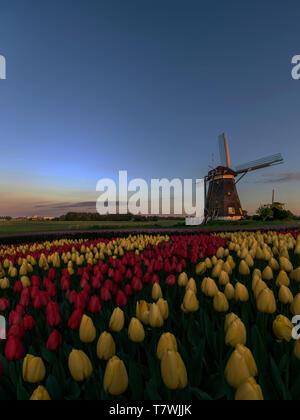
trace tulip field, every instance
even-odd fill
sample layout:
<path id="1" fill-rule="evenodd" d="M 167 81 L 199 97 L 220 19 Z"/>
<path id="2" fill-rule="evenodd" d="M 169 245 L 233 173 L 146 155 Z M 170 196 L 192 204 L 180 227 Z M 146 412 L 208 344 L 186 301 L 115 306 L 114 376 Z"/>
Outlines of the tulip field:
<path id="1" fill-rule="evenodd" d="M 7 245 L 0 245 L 0 314 L 6 321 L 6 328 L 1 331 L 0 352 L 0 400 L 278 400 L 298 400 L 300 396 L 300 340 L 294 337 L 292 320 L 295 315 L 300 315 L 300 231 L 265 232 L 228 232 L 212 234 L 130 235 L 123 237 L 92 239 L 63 239 L 47 242 Z"/>

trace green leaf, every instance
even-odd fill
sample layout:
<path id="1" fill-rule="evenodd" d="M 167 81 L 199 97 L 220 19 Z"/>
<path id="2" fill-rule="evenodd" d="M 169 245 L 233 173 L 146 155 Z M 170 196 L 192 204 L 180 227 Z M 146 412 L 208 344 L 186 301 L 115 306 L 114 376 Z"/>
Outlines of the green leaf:
<path id="1" fill-rule="evenodd" d="M 53 375 L 49 375 L 46 382 L 46 388 L 50 395 L 52 400 L 62 400 L 63 398 L 63 391 L 60 385 L 57 380 Z"/>
<path id="2" fill-rule="evenodd" d="M 141 366 L 140 366 L 136 363 L 133 361 L 131 361 L 129 367 L 129 381 L 130 387 L 132 390 L 132 399 L 135 400 L 142 400 L 143 398 L 143 382 Z"/>
<path id="3" fill-rule="evenodd" d="M 211 401 L 214 399 L 211 397 L 206 393 L 197 388 L 190 388 L 193 394 L 196 398 L 196 399 L 201 400 Z"/>
<path id="4" fill-rule="evenodd" d="M 144 398 L 146 399 L 155 400 L 160 400 L 162 399 L 158 392 L 157 387 L 157 385 L 153 378 L 152 378 L 147 382 L 146 386 L 145 395 L 148 396 Z"/>

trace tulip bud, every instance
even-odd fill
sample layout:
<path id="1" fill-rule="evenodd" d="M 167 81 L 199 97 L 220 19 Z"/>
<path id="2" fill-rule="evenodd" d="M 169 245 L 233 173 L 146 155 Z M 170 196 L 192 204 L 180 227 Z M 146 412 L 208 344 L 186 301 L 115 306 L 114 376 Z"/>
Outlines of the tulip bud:
<path id="1" fill-rule="evenodd" d="M 123 329 L 125 320 L 124 312 L 118 307 L 116 307 L 113 312 L 111 316 L 109 324 L 109 328 L 110 330 L 115 332 L 119 332 Z"/>
<path id="2" fill-rule="evenodd" d="M 245 260 L 241 260 L 239 267 L 239 274 L 245 276 L 251 275 L 250 274 L 250 270 L 248 265 Z"/>
<path id="3" fill-rule="evenodd" d="M 232 324 L 235 320 L 239 319 L 237 315 L 233 313 L 229 313 L 231 314 L 227 314 L 225 320 L 225 324 L 224 329 L 225 333 L 227 333 L 229 326 L 230 328 L 231 322 Z"/>
<path id="4" fill-rule="evenodd" d="M 97 345 L 97 355 L 99 359 L 108 360 L 115 355 L 116 351 L 116 347 L 115 342 L 111 334 L 107 332 L 103 332 L 100 336 Z"/>
<path id="5" fill-rule="evenodd" d="M 235 290 L 233 286 L 231 285 L 233 284 L 228 283 L 225 287 L 224 293 L 228 301 L 232 300 L 233 299 L 234 299 L 235 294 Z"/>
<path id="6" fill-rule="evenodd" d="M 188 289 L 192 290 L 196 295 L 197 292 L 197 288 L 196 283 L 194 279 L 195 278 L 190 278 L 187 284 L 186 289 L 186 290 Z"/>
<path id="7" fill-rule="evenodd" d="M 136 318 L 132 318 L 129 325 L 128 332 L 128 336 L 131 341 L 138 343 L 144 341 L 145 337 L 145 333 L 144 328 L 140 321 Z"/>
<path id="8" fill-rule="evenodd" d="M 167 388 L 172 390 L 179 389 L 184 389 L 187 385 L 188 381 L 186 368 L 184 363 L 179 353 L 171 350 L 168 350 L 163 353 L 163 356 L 161 362 L 161 372 L 162 378 L 164 383 Z"/>
<path id="9" fill-rule="evenodd" d="M 276 282 L 276 286 L 279 287 L 283 285 L 284 286 L 289 287 L 290 283 L 290 280 L 286 272 L 282 270 L 281 270 L 277 277 Z"/>
<path id="10" fill-rule="evenodd" d="M 149 316 L 150 306 L 146 301 L 142 300 L 140 301 L 138 301 L 136 305 L 136 317 L 146 325 L 149 323 Z M 148 322 L 145 322 L 146 321 Z"/>
<path id="11" fill-rule="evenodd" d="M 231 322 L 227 329 L 226 333 L 225 342 L 227 346 L 235 347 L 239 344 L 246 345 L 247 337 L 246 329 L 245 326 L 242 321 L 238 318 Z"/>
<path id="12" fill-rule="evenodd" d="M 163 297 L 160 285 L 158 283 L 154 283 L 152 289 L 152 299 L 156 301 L 158 300 L 158 299 Z"/>
<path id="13" fill-rule="evenodd" d="M 32 383 L 36 383 L 41 382 L 45 378 L 46 372 L 45 366 L 43 361 L 41 358 L 32 356 L 33 355 L 28 354 L 25 358 L 23 362 L 22 375 L 23 373 L 23 380 L 26 382 Z"/>
<path id="14" fill-rule="evenodd" d="M 83 315 L 80 326 L 79 333 L 80 340 L 84 343 L 91 343 L 95 340 L 96 336 L 96 329 L 91 318 L 86 315 Z"/>
<path id="15" fill-rule="evenodd" d="M 229 308 L 229 305 L 226 297 L 222 292 L 218 292 L 214 297 L 213 302 L 214 309 L 218 312 L 227 312 Z"/>
<path id="16" fill-rule="evenodd" d="M 223 264 L 217 263 L 213 269 L 212 272 L 212 277 L 217 278 L 219 278 L 220 274 L 221 273 Z"/>
<path id="17" fill-rule="evenodd" d="M 222 286 L 226 286 L 230 281 L 229 276 L 227 272 L 222 270 L 219 277 L 219 284 Z"/>
<path id="18" fill-rule="evenodd" d="M 267 281 L 271 281 L 273 278 L 273 272 L 270 266 L 267 266 L 264 270 L 262 274 L 262 279 L 266 280 Z"/>
<path id="19" fill-rule="evenodd" d="M 179 275 L 178 280 L 178 285 L 181 287 L 186 287 L 186 286 L 188 282 L 188 278 L 186 273 L 184 272 L 183 272 Z"/>
<path id="20" fill-rule="evenodd" d="M 204 278 L 201 285 L 201 289 L 202 293 L 208 297 L 213 297 L 217 294 L 218 290 L 218 288 L 216 284 L 213 279 L 212 279 L 208 277 Z"/>
<path id="21" fill-rule="evenodd" d="M 174 335 L 170 333 L 166 333 L 162 334 L 159 340 L 157 347 L 157 358 L 161 361 L 163 356 L 165 352 L 165 351 L 170 350 L 177 352 L 178 348 L 176 339 Z"/>
<path id="22" fill-rule="evenodd" d="M 158 305 L 156 304 L 151 304 L 150 307 L 149 319 L 149 323 L 152 328 L 158 328 L 162 327 L 164 322 L 163 317 L 160 310 Z"/>
<path id="23" fill-rule="evenodd" d="M 48 392 L 45 387 L 41 386 L 39 386 L 33 393 L 30 399 L 32 401 L 50 401 L 51 399 Z"/>
<path id="24" fill-rule="evenodd" d="M 291 304 L 293 301 L 293 295 L 289 288 L 285 286 L 281 286 L 279 290 L 278 297 L 280 302 L 286 305 L 289 304 Z"/>
<path id="25" fill-rule="evenodd" d="M 264 313 L 271 314 L 275 313 L 277 308 L 275 298 L 273 292 L 268 288 L 264 288 L 259 294 L 257 298 L 256 303 L 258 311 Z"/>
<path id="26" fill-rule="evenodd" d="M 93 368 L 90 360 L 86 354 L 83 351 L 79 350 L 72 350 L 72 351 L 69 356 L 69 361 L 68 361 L 70 373 L 75 381 L 79 382 L 83 381 L 91 376 L 93 372 Z"/>
<path id="27" fill-rule="evenodd" d="M 190 289 L 188 289 L 185 294 L 183 302 L 181 306 L 181 309 L 186 313 L 194 312 L 198 311 L 199 307 L 199 302 L 194 292 Z"/>
<path id="28" fill-rule="evenodd" d="M 245 382 L 240 385 L 236 392 L 235 396 L 235 400 L 238 401 L 262 401 L 264 400 L 261 388 L 256 382 L 254 378 L 250 376 Z"/>
<path id="29" fill-rule="evenodd" d="M 279 260 L 280 268 L 288 273 L 293 271 L 293 267 L 291 263 L 288 258 L 284 257 L 281 257 Z"/>
<path id="30" fill-rule="evenodd" d="M 290 309 L 293 315 L 300 315 L 300 293 L 295 296 L 291 305 Z"/>
<path id="31" fill-rule="evenodd" d="M 281 315 L 278 315 L 275 320 L 273 324 L 273 329 L 274 335 L 279 339 L 277 340 L 283 341 L 290 342 L 292 338 L 292 335 L 293 325 L 289 320 L 289 319 Z"/>
<path id="32" fill-rule="evenodd" d="M 225 373 L 225 378 L 228 384 L 232 387 L 236 389 L 248 379 L 251 377 L 255 377 L 258 373 L 256 364 L 252 354 L 250 350 L 243 345 L 238 344 L 235 349 L 230 358 L 226 366 Z"/>
<path id="33" fill-rule="evenodd" d="M 169 309 L 168 302 L 165 300 L 161 298 L 160 298 L 157 303 L 158 307 L 159 307 L 161 314 L 164 320 L 167 320 L 169 316 Z"/>
<path id="34" fill-rule="evenodd" d="M 205 262 L 201 262 L 196 265 L 196 273 L 197 275 L 201 275 L 205 273 L 207 269 L 206 263 Z"/>
<path id="35" fill-rule="evenodd" d="M 238 282 L 237 281 L 235 288 L 235 300 L 238 302 L 247 302 L 249 299 L 249 294 L 247 288 L 242 284 Z"/>
<path id="36" fill-rule="evenodd" d="M 128 376 L 126 368 L 124 362 L 117 357 L 118 356 L 113 356 L 108 362 L 106 368 L 104 376 L 104 384 L 103 382 L 105 392 L 115 396 L 123 394 L 127 390 L 128 386 Z"/>

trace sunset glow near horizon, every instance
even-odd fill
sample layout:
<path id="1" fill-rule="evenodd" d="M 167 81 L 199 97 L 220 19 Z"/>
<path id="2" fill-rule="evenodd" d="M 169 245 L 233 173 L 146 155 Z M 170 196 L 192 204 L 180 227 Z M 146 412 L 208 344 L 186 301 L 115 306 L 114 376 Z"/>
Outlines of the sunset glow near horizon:
<path id="1" fill-rule="evenodd" d="M 2 0 L 0 7 L 0 54 L 6 58 L 6 80 L 0 80 L 0 125 L 1 129 L 0 180 L 0 216 L 58 216 L 70 211 L 96 211 L 92 204 L 97 199 L 96 184 L 101 177 L 117 179 L 119 170 L 127 170 L 129 179 L 142 178 L 149 182 L 153 178 L 190 178 L 194 180 L 206 176 L 210 165 L 217 166 L 219 161 L 218 134 L 227 131 L 232 166 L 277 153 L 283 153 L 285 164 L 250 173 L 237 185 L 243 208 L 253 214 L 261 203 L 271 203 L 273 188 L 275 198 L 296 214 L 300 215 L 300 144 L 299 137 L 300 81 L 291 77 L 292 57 L 300 53 L 299 34 L 300 3 L 296 1 L 286 3 L 275 1 L 269 7 L 256 0 L 250 2 L 228 1 L 135 0 L 43 1 Z"/>

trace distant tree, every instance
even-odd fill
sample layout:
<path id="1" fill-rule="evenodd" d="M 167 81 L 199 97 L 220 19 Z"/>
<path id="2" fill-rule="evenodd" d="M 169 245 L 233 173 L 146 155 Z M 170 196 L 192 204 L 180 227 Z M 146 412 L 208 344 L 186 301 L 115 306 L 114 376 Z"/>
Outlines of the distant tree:
<path id="1" fill-rule="evenodd" d="M 257 213 L 261 220 L 265 221 L 272 220 L 274 219 L 274 215 L 273 211 L 270 206 L 261 206 L 257 211 Z"/>

